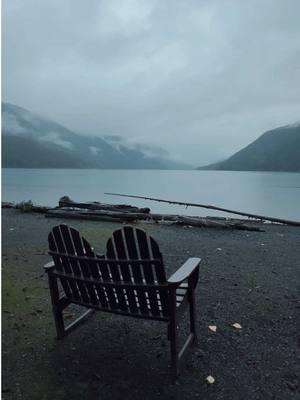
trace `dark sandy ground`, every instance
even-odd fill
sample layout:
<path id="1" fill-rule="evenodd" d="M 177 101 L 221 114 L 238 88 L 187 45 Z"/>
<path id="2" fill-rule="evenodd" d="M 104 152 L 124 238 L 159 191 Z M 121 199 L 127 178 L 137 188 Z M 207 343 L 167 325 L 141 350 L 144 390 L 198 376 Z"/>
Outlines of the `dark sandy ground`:
<path id="1" fill-rule="evenodd" d="M 275 225 L 264 225 L 265 232 L 249 232 L 153 225 L 140 225 L 160 243 L 169 274 L 174 271 L 191 255 L 203 258 L 197 292 L 197 308 L 200 343 L 195 349 L 191 349 L 182 363 L 180 378 L 176 383 L 172 382 L 169 372 L 169 343 L 166 336 L 166 325 L 162 323 L 143 321 L 97 312 L 81 326 L 61 341 L 56 340 L 46 276 L 43 271 L 43 264 L 50 261 L 47 251 L 47 235 L 51 227 L 63 221 L 34 214 L 23 214 L 18 211 L 5 209 L 2 213 L 2 383 L 2 399 L 73 399 L 195 399 L 275 399 L 282 400 L 299 399 L 300 331 L 300 306 L 299 302 L 300 284 L 300 228 Z M 118 224 L 87 221 L 67 221 L 92 242 L 97 251 L 102 252 L 107 239 Z M 215 384 L 208 384 L 205 379 L 209 374 L 215 378 Z M 217 333 L 208 330 L 208 325 L 217 325 Z M 241 331 L 231 326 L 236 322 L 242 325 Z M 184 323 L 179 333 L 185 335 Z M 65 316 L 70 317 L 76 312 L 72 310 Z"/>

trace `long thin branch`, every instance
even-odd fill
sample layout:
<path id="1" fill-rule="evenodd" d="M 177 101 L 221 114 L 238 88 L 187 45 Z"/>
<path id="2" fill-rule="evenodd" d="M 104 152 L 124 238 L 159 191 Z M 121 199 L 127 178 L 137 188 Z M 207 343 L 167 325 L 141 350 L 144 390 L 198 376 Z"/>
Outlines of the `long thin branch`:
<path id="1" fill-rule="evenodd" d="M 134 195 L 130 195 L 115 193 L 105 193 L 103 194 L 110 195 L 124 197 L 141 199 L 154 201 L 185 206 L 197 207 L 221 211 L 233 214 L 240 215 L 256 219 L 263 220 L 280 223 L 290 225 L 296 226 L 300 226 L 300 221 L 295 221 L 278 218 L 259 215 L 228 209 L 215 206 L 195 203 L 191 203 L 176 201 L 162 199 L 149 197 L 140 196 Z"/>

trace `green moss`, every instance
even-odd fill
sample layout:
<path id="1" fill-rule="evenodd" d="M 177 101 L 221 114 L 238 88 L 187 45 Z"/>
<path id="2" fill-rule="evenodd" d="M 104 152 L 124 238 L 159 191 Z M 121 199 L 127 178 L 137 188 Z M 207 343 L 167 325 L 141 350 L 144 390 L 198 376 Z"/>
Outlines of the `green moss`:
<path id="1" fill-rule="evenodd" d="M 46 292 L 44 288 L 39 286 L 26 286 L 26 284 L 20 282 L 4 276 L 2 283 L 2 300 L 3 308 L 13 312 L 20 311 L 30 311 L 34 303 L 35 304 L 40 304 L 40 301 L 45 299 Z"/>
<path id="2" fill-rule="evenodd" d="M 107 238 L 108 239 L 111 235 L 113 231 L 113 229 L 104 227 L 87 227 L 89 228 L 80 229 L 80 233 L 85 237 Z"/>

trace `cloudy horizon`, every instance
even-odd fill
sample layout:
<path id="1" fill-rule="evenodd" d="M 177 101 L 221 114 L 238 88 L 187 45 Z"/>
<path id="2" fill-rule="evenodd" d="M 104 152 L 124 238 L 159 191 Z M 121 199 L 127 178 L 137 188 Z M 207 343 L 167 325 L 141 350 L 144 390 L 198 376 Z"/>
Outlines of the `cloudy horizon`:
<path id="1" fill-rule="evenodd" d="M 183 2 L 175 0 L 162 2 L 155 0 L 121 0 L 109 1 L 47 0 L 41 1 L 2 0 L 2 99 L 53 120 L 81 134 L 124 138 L 127 142 L 166 150 L 170 157 L 196 165 L 203 165 L 226 158 L 254 140 L 266 130 L 300 121 L 300 26 L 299 22 L 300 4 L 299 0 L 255 0 L 246 3 L 238 0 L 190 0 Z"/>

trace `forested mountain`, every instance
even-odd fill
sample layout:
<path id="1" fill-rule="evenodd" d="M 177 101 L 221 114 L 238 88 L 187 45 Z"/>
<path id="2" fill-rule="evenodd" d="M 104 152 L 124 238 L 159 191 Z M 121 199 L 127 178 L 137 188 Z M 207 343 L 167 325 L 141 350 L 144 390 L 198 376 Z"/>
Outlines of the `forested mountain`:
<path id="1" fill-rule="evenodd" d="M 160 155 L 163 151 L 154 147 L 138 145 L 130 146 L 121 138 L 117 136 L 106 136 L 106 138 L 95 136 L 81 135 L 57 123 L 41 117 L 23 108 L 7 103 L 2 103 L 2 167 L 25 168 L 84 168 L 137 169 L 176 169 L 189 168 L 189 166 L 169 159 Z"/>

